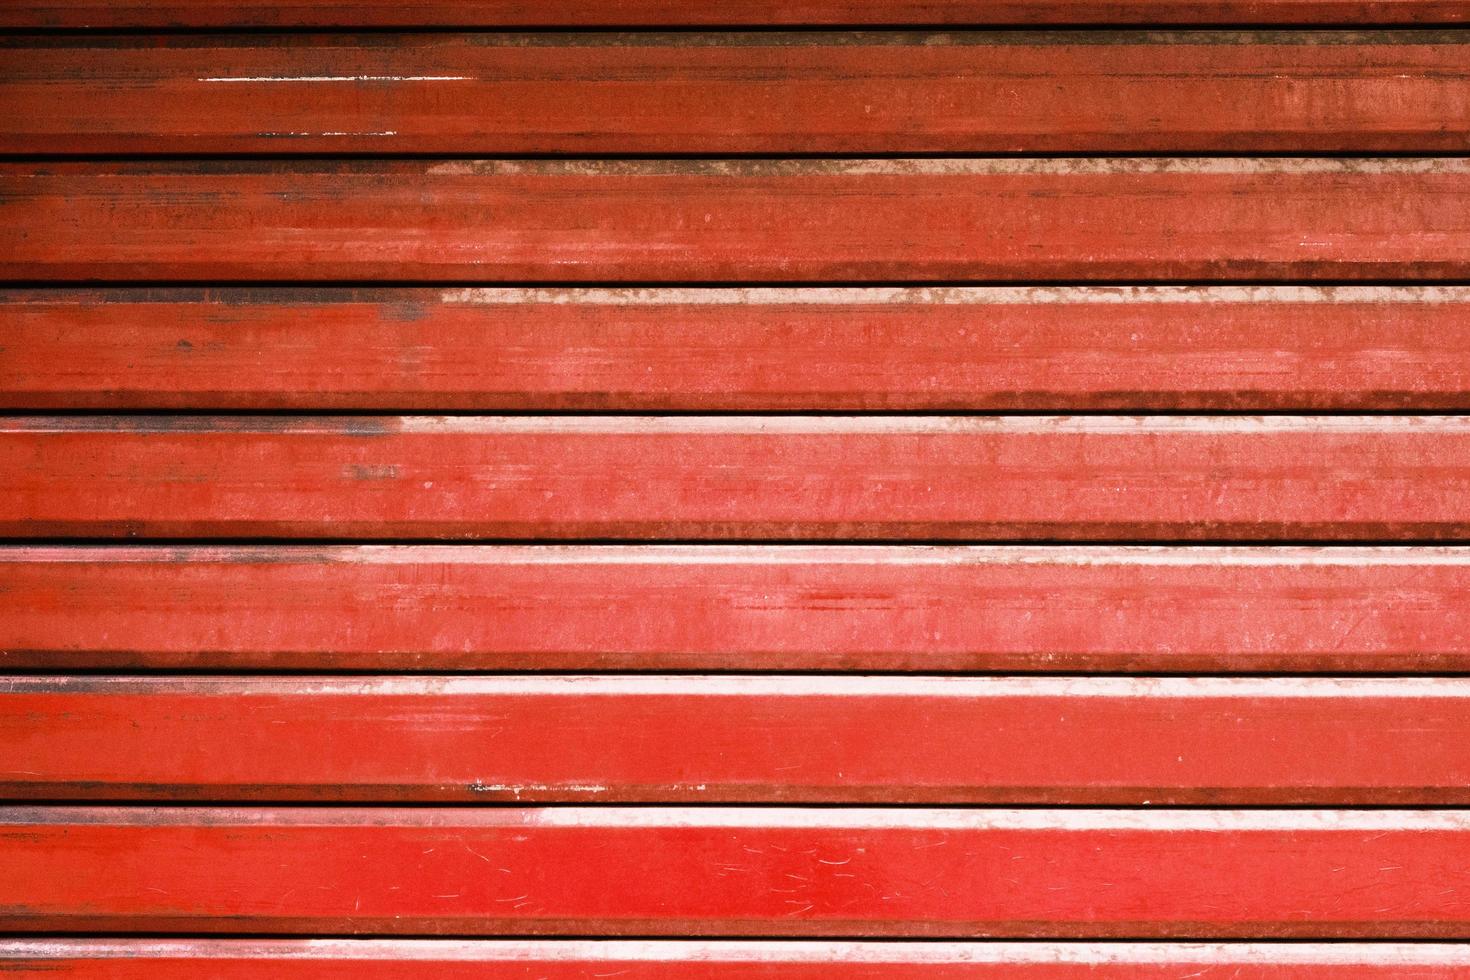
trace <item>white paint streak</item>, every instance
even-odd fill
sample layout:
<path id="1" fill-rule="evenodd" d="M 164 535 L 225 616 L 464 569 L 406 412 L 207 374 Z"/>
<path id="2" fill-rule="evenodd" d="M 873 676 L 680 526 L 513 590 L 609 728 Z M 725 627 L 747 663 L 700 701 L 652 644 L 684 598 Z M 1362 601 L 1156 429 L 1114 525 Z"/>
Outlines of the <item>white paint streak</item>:
<path id="1" fill-rule="evenodd" d="M 323 696 L 500 696 L 504 697 L 831 698 L 934 698 L 1289 699 L 1400 698 L 1412 701 L 1470 699 L 1470 678 L 1430 677 L 1360 678 L 1320 677 L 1231 677 L 1023 676 L 957 677 L 866 675 L 550 675 L 445 676 L 417 675 L 358 678 L 325 676 L 261 677 L 109 676 L 104 679 L 66 675 L 26 675 L 0 679 L 0 694 L 83 693 L 105 698 L 115 696 L 313 697 Z M 521 792 L 566 790 L 601 794 L 609 788 L 600 784 L 475 784 L 473 788 L 487 792 Z"/>
<path id="2" fill-rule="evenodd" d="M 305 131 L 287 131 L 285 132 L 266 132 L 258 134 L 263 137 L 347 137 L 396 136 L 398 131 L 349 132 L 343 131 L 334 131 L 317 133 Z"/>
<path id="3" fill-rule="evenodd" d="M 1055 831 L 1059 832 L 1130 831 L 1169 834 L 1183 831 L 1222 833 L 1247 832 L 1288 833 L 1345 832 L 1399 833 L 1420 832 L 1470 833 L 1470 810 L 1352 810 L 1214 809 L 1209 810 L 845 808 L 760 807 L 628 807 L 582 806 L 466 808 L 332 807 L 0 806 L 0 826 L 87 825 L 170 827 L 286 826 L 301 827 L 374 826 L 388 828 L 430 827 L 440 829 L 499 828 L 522 830 L 561 828 L 692 828 L 844 830 Z"/>
<path id="4" fill-rule="evenodd" d="M 444 304 L 524 306 L 528 304 L 641 306 L 688 305 L 808 305 L 812 306 L 915 305 L 1030 305 L 1045 304 L 1116 305 L 1308 303 L 1313 304 L 1364 304 L 1409 303 L 1420 305 L 1470 302 L 1470 286 L 1220 286 L 1078 287 L 765 287 L 743 288 L 458 288 L 441 291 L 439 299 Z"/>
<path id="5" fill-rule="evenodd" d="M 537 434 L 764 436 L 819 435 L 823 436 L 882 435 L 988 436 L 1068 434 L 1135 437 L 1149 435 L 1268 435 L 1286 433 L 1308 433 L 1318 435 L 1371 434 L 1390 436 L 1429 435 L 1470 435 L 1470 416 L 1062 416 L 847 416 L 402 416 L 394 422 L 398 433 Z M 318 431 L 309 420 L 291 429 L 295 433 Z M 329 423 L 319 431 L 335 433 L 339 428 Z M 30 432 L 46 431 L 40 423 L 27 427 Z"/>
<path id="6" fill-rule="evenodd" d="M 408 82 L 431 81 L 470 81 L 475 80 L 473 76 L 441 75 L 318 75 L 316 76 L 225 76 L 197 77 L 196 81 L 212 83 L 306 83 L 329 82 Z"/>
<path id="7" fill-rule="evenodd" d="M 1315 415 L 1279 416 L 1065 416 L 757 416 L 753 415 L 659 416 L 444 416 L 414 415 L 384 419 L 382 435 L 424 434 L 435 435 L 684 435 L 737 438 L 759 436 L 823 436 L 828 437 L 902 435 L 1001 437 L 1016 435 L 1159 436 L 1269 435 L 1295 433 L 1325 436 L 1367 434 L 1389 437 L 1470 435 L 1470 416 L 1337 416 Z M 291 440 L 304 435 L 344 436 L 352 434 L 346 418 L 298 418 L 283 426 L 278 420 L 245 416 L 232 420 L 230 429 L 181 429 L 169 434 L 176 438 L 218 438 L 222 432 Z M 135 434 L 108 416 L 39 416 L 20 420 L 0 420 L 0 434 L 19 430 L 29 434 L 93 431 L 129 437 Z"/>
<path id="8" fill-rule="evenodd" d="M 886 176 L 985 176 L 1052 175 L 1072 177 L 1163 174 L 1210 175 L 1340 175 L 1363 176 L 1415 174 L 1470 174 L 1470 158 L 1232 158 L 1072 158 L 1012 158 L 990 159 L 942 158 L 753 161 L 745 160 L 455 160 L 429 165 L 425 172 L 431 175 L 458 176 L 528 175 L 626 177 L 661 176 L 705 176 L 727 178 Z"/>
<path id="9" fill-rule="evenodd" d="M 271 546 L 260 558 L 278 564 L 293 560 L 305 564 L 503 565 L 628 566 L 694 565 L 773 566 L 810 565 L 939 566 L 994 565 L 1085 567 L 1140 566 L 1213 568 L 1218 567 L 1470 567 L 1470 546 L 1184 546 L 892 545 L 794 545 L 451 545 Z M 221 562 L 239 565 L 258 548 L 195 546 L 161 548 L 141 546 L 12 545 L 0 547 L 0 563 L 151 563 L 169 565 Z"/>
<path id="10" fill-rule="evenodd" d="M 609 809 L 586 807 L 550 807 L 529 812 L 527 821 L 539 827 L 731 828 L 901 830 L 1009 831 L 1014 830 L 1179 832 L 1184 831 L 1229 832 L 1250 831 L 1285 832 L 1357 831 L 1384 832 L 1427 831 L 1470 832 L 1470 811 L 1222 810 L 923 809 L 675 807 Z"/>
<path id="11" fill-rule="evenodd" d="M 22 939 L 0 942 L 0 959 L 215 958 L 321 960 L 619 962 L 698 962 L 932 964 L 952 963 L 1167 964 L 1267 964 L 1411 966 L 1470 965 L 1470 945 L 1441 943 L 1245 943 L 949 942 L 597 940 L 204 940 Z"/>

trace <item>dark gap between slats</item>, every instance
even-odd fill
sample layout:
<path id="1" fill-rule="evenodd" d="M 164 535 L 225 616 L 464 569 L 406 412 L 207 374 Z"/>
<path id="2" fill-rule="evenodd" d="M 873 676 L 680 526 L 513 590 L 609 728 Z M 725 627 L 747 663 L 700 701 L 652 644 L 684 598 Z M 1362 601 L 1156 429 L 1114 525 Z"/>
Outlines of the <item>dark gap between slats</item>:
<path id="1" fill-rule="evenodd" d="M 1470 676 L 1470 671 L 1442 671 L 1408 674 L 1398 671 L 1323 672 L 1277 671 L 1230 672 L 1190 670 L 1173 672 L 1100 670 L 1084 674 L 1018 669 L 961 671 L 933 669 L 897 670 L 868 669 L 841 671 L 830 669 L 777 669 L 768 671 L 623 667 L 579 670 L 551 669 L 506 670 L 432 667 L 385 672 L 380 668 L 258 668 L 252 667 L 212 668 L 106 668 L 6 667 L 0 678 L 41 676 L 154 678 L 159 677 L 224 679 L 237 677 L 293 680 L 310 677 L 366 679 L 392 677 L 415 678 L 599 677 L 632 676 L 804 678 L 808 677 L 862 677 L 987 679 L 1010 678 L 1055 679 L 1166 679 L 1191 678 L 1259 680 L 1291 679 L 1322 680 L 1462 679 Z M 1423 805 L 1383 804 L 1380 809 L 1417 809 L 1435 806 L 1444 809 L 1470 809 L 1453 804 Z M 1346 808 L 1302 805 L 1302 809 L 1341 809 Z M 1085 809 L 1107 809 L 1103 805 L 1080 804 Z M 576 805 L 598 806 L 611 804 L 585 801 Z M 1263 809 L 1283 808 L 1289 805 L 1261 805 Z M 977 804 L 1002 809 L 1013 805 Z M 1042 809 L 1063 804 L 1035 804 Z M 741 806 L 752 804 L 722 803 L 712 805 Z M 1236 808 L 1200 805 L 1193 808 Z M 931 808 L 943 808 L 953 804 L 934 804 Z M 822 805 L 789 803 L 785 806 Z M 139 802 L 135 799 L 122 802 L 132 805 Z M 258 799 L 249 805 L 262 805 Z M 882 805 L 863 803 L 863 807 Z"/>
<path id="2" fill-rule="evenodd" d="M 1191 946 L 1205 943 L 1211 946 L 1280 945 L 1424 945 L 1428 946 L 1465 945 L 1463 940 L 1408 938 L 1348 938 L 1338 937 L 1288 938 L 1267 936 L 1238 939 L 1184 935 L 1161 939 L 1156 936 L 1110 936 L 1104 939 L 1038 938 L 1034 935 L 992 936 L 977 938 L 847 935 L 797 936 L 785 935 L 712 933 L 695 936 L 630 934 L 540 934 L 508 933 L 489 935 L 478 933 L 298 933 L 110 931 L 20 931 L 0 930 L 0 939 L 200 940 L 243 940 L 280 941 L 388 939 L 394 941 L 523 941 L 552 943 L 607 940 L 660 943 L 736 941 L 757 945 L 771 942 L 819 944 L 849 942 L 905 944 L 909 943 L 985 945 L 1027 943 L 1090 946 L 1104 943 Z"/>
<path id="3" fill-rule="evenodd" d="M 997 934 L 979 938 L 959 936 L 895 936 L 877 937 L 861 934 L 807 936 L 773 933 L 701 933 L 696 936 L 663 934 L 647 935 L 597 933 L 587 934 L 464 933 L 454 932 L 437 933 L 321 932 L 299 933 L 261 932 L 215 932 L 17 931 L 0 930 L 0 939 L 196 940 L 200 941 L 231 940 L 290 941 L 325 940 L 399 940 L 572 942 L 576 941 L 663 942 L 741 942 L 753 945 L 775 942 L 807 943 L 876 942 L 940 944 L 1012 944 L 1019 943 L 1089 945 L 1120 944 L 1197 946 L 1294 945 L 1423 945 L 1427 946 L 1466 945 L 1464 940 L 1437 938 L 1332 937 L 1288 938 L 1255 935 L 1245 938 L 1224 939 L 1206 934 L 1182 933 L 1161 939 L 1157 936 L 1133 936 L 1109 935 L 1103 938 L 1072 938 L 1038 937 L 1033 933 Z M 0 973 L 7 969 L 10 961 L 0 961 Z"/>
<path id="4" fill-rule="evenodd" d="M 204 291 L 212 289 L 269 290 L 384 290 L 401 288 L 472 289 L 479 288 L 532 289 L 712 289 L 893 288 L 914 289 L 937 288 L 988 288 L 1155 287 L 1256 287 L 1299 286 L 1317 288 L 1350 287 L 1470 287 L 1470 276 L 1428 279 L 1392 277 L 1350 279 L 1346 278 L 1145 278 L 921 279 L 903 280 L 881 279 L 782 280 L 751 278 L 710 280 L 652 279 L 583 280 L 505 279 L 467 280 L 460 278 L 426 279 L 160 279 L 32 279 L 0 278 L 0 289 L 17 290 L 81 291 L 137 289 L 154 291 L 184 289 Z"/>
<path id="5" fill-rule="evenodd" d="M 1321 417 L 1429 418 L 1457 418 L 1470 415 L 1470 407 L 1451 409 L 1365 409 L 1347 408 L 1319 409 L 1257 409 L 1248 407 L 1231 409 L 1071 409 L 1063 407 L 1039 409 L 675 409 L 656 411 L 608 409 L 427 409 L 420 407 L 408 409 L 194 409 L 7 408 L 0 397 L 0 416 L 13 418 L 92 417 L 145 419 L 150 418 L 226 417 L 239 418 L 397 418 L 401 417 L 460 418 L 504 417 L 688 418 L 711 417 L 734 418 L 924 418 L 1093 417 L 1098 418 L 1199 417 L 1223 418 L 1250 417 L 1316 418 Z"/>
<path id="6" fill-rule="evenodd" d="M 320 546 L 412 546 L 461 547 L 504 545 L 509 546 L 672 546 L 705 545 L 727 547 L 757 546 L 826 547 L 929 547 L 933 546 L 1016 547 L 1061 547 L 1089 548 L 1140 546 L 1155 548 L 1247 547 L 1262 548 L 1306 547 L 1315 548 L 1439 548 L 1470 545 L 1470 538 L 1243 538 L 1085 538 L 995 538 L 973 537 L 945 538 L 699 538 L 557 537 L 537 536 L 508 538 L 491 536 L 467 538 L 406 537 L 402 538 L 306 536 L 290 537 L 265 535 L 257 536 L 54 536 L 0 537 L 0 546 L 36 547 L 122 545 L 157 545 L 171 547 L 235 547 L 285 545 Z"/>
<path id="7" fill-rule="evenodd" d="M 1425 152 L 1366 150 L 1308 151 L 1110 151 L 1056 151 L 984 153 L 921 151 L 746 153 L 509 153 L 353 152 L 331 153 L 250 152 L 230 153 L 207 152 L 184 154 L 166 152 L 102 154 L 94 153 L 10 154 L 0 144 L 0 162 L 16 165 L 58 163 L 168 163 L 250 161 L 307 163 L 341 161 L 451 161 L 478 160 L 550 162 L 597 160 L 615 162 L 670 161 L 844 161 L 932 159 L 937 160 L 970 160 L 1243 159 L 1350 159 L 1405 160 L 1470 158 L 1470 149 Z"/>
<path id="8" fill-rule="evenodd" d="M 106 808 L 133 810 L 158 809 L 178 810 L 241 809 L 298 810 L 424 810 L 463 811 L 564 809 L 633 810 L 812 810 L 829 811 L 860 810 L 1031 811 L 1195 812 L 1244 811 L 1279 812 L 1376 812 L 1419 811 L 1464 812 L 1470 808 L 1454 804 L 1365 804 L 1343 805 L 1293 804 L 1194 804 L 1172 805 L 1146 804 L 996 803 L 858 803 L 728 802 L 710 801 L 641 803 L 637 802 L 539 801 L 532 802 L 490 801 L 472 803 L 419 801 L 368 802 L 340 801 L 284 801 L 222 798 L 205 800 L 143 799 L 45 799 L 0 797 L 0 807 L 72 809 L 83 810 Z M 476 934 L 479 938 L 498 939 L 512 936 Z M 559 935 L 541 935 L 547 939 L 571 938 Z M 841 939 L 824 935 L 812 939 Z M 12 935 L 1 929 L 0 935 Z"/>
<path id="9" fill-rule="evenodd" d="M 1267 31 L 1289 33 L 1333 31 L 1400 31 L 1420 33 L 1470 28 L 1470 17 L 1459 19 L 1434 19 L 1410 22 L 1377 21 L 1269 22 L 1242 21 L 1222 22 L 1162 22 L 1146 21 L 997 23 L 983 21 L 956 23 L 870 23 L 760 24 L 718 23 L 683 25 L 652 23 L 590 23 L 585 25 L 533 24 L 411 24 L 388 26 L 360 25 L 347 20 L 334 25 L 204 27 L 172 25 L 114 27 L 0 27 L 0 38 L 36 36 L 59 37 L 128 36 L 327 35 L 347 33 L 380 35 L 389 34 L 510 33 L 581 34 L 657 33 L 674 34 L 729 33 L 745 34 L 855 32 L 868 33 L 984 31 L 1014 33 L 1057 31 L 1084 31 L 1102 33 L 1137 31 Z"/>

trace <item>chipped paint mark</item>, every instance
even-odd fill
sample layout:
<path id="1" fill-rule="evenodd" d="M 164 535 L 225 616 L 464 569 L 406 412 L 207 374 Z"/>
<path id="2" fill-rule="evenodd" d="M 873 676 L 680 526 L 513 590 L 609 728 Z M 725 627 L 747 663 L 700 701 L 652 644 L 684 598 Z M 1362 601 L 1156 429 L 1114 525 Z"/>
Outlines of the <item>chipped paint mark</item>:
<path id="1" fill-rule="evenodd" d="M 508 794 L 519 800 L 523 794 L 568 793 L 603 794 L 611 791 L 608 786 L 600 784 L 578 783 L 523 783 L 517 784 L 487 783 L 476 780 L 467 787 L 471 792 L 479 794 Z"/>
<path id="2" fill-rule="evenodd" d="M 400 476 L 400 468 L 395 464 L 348 464 L 344 469 L 344 475 L 353 480 L 366 481 L 397 480 Z"/>

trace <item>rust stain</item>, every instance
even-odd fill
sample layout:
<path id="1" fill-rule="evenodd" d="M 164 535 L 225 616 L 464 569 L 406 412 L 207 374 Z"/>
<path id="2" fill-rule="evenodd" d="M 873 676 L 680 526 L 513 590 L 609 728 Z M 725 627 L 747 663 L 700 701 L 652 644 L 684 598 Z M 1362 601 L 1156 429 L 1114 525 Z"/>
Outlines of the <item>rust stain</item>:
<path id="1" fill-rule="evenodd" d="M 386 481 L 400 479 L 400 467 L 394 464 L 348 464 L 344 469 L 344 473 L 351 479 L 359 481 Z"/>

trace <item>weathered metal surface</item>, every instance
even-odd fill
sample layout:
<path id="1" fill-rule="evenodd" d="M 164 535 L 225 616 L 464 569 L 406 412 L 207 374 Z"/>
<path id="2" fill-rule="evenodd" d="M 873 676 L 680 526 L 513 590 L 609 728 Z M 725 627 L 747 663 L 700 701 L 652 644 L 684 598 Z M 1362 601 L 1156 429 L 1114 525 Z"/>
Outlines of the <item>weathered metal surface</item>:
<path id="1" fill-rule="evenodd" d="M 1470 915 L 1460 891 L 1470 853 L 1470 816 L 1450 811 L 1199 810 L 1195 811 L 636 808 L 29 808 L 0 808 L 0 927 L 6 930 L 297 933 L 983 937 L 1303 937 L 1470 938 Z"/>
<path id="2" fill-rule="evenodd" d="M 1198 159 L 670 161 L 216 161 L 0 165 L 0 276 L 24 280 L 661 281 L 802 281 L 1277 278 L 1462 279 L 1470 275 L 1470 159 Z"/>
<path id="3" fill-rule="evenodd" d="M 0 39 L 0 151 L 14 153 L 424 152 L 462 154 L 1349 151 L 1462 151 L 1470 142 L 1470 31 L 1417 32 L 1095 32 L 522 34 L 97 36 Z"/>
<path id="4" fill-rule="evenodd" d="M 401 670 L 1011 671 L 1408 672 L 1470 671 L 1470 550 L 1459 548 L 1279 548 L 722 546 L 62 547 L 0 549 L 0 665 L 15 668 Z"/>
<path id="5" fill-rule="evenodd" d="M 0 421 L 0 659 L 0 697 L 0 800 L 130 805 L 0 807 L 0 932 L 55 935 L 0 941 L 0 972 L 98 979 L 491 980 L 1186 980 L 1470 980 L 1470 946 L 1383 940 L 1470 940 L 1470 678 L 1470 644 L 1470 549 L 1424 543 L 1470 539 L 1470 419 L 1445 415 L 1065 415 L 1084 412 L 1464 411 L 1470 402 L 1470 112 L 1467 32 L 1377 27 L 1467 21 L 1464 0 L 899 0 L 895 3 L 445 0 L 227 5 L 215 0 L 22 0 L 0 8 L 0 26 L 62 29 L 0 42 L 1 205 L 0 409 L 163 412 L 155 415 L 26 415 Z M 1047 411 L 1037 416 L 420 416 L 413 413 Z M 1203 31 L 969 31 L 1026 24 L 1205 24 Z M 1254 673 L 1261 676 L 910 676 L 938 672 Z M 578 545 L 330 544 L 366 539 L 579 540 Z M 462 938 L 456 942 L 271 942 L 269 935 Z M 862 939 L 1084 939 L 1086 943 L 862 943 Z M 191 28 L 335 27 L 351 33 L 190 33 Z M 256 670 L 401 671 L 402 676 L 247 675 Z M 176 676 L 58 673 L 160 668 L 227 672 Z M 787 25 L 842 32 L 651 32 Z M 397 414 L 170 415 L 171 410 Z M 154 538 L 124 547 L 25 539 Z M 1197 947 L 1151 941 L 1180 938 L 1273 940 Z M 301 159 L 193 159 L 189 156 L 312 153 Z M 1270 24 L 1331 24 L 1333 31 L 1266 32 Z M 139 29 L 111 36 L 60 32 L 90 25 Z M 1033 545 L 899 546 L 990 539 Z M 1277 546 L 1181 546 L 1233 538 Z"/>
<path id="6" fill-rule="evenodd" d="M 26 677 L 0 680 L 0 794 L 13 799 L 191 800 L 684 802 L 1323 805 L 1470 804 L 1470 679 L 705 677 L 560 675 L 555 677 L 235 678 Z"/>
<path id="7" fill-rule="evenodd" d="M 1470 409 L 1470 287 L 1279 287 L 1147 287 L 612 289 L 408 289 L 14 290 L 0 292 L 0 407 L 27 409 L 749 410 L 1160 409 Z"/>
<path id="8" fill-rule="evenodd" d="M 1260 23 L 1299 24 L 1459 23 L 1470 20 L 1470 10 L 1463 0 L 1127 0 L 891 0 L 880 3 L 861 0 L 551 0 L 293 0 L 248 6 L 221 0 L 13 0 L 0 7 L 0 27 L 377 27 L 455 26 L 510 27 L 695 26 L 989 24 L 1181 24 Z"/>
<path id="9" fill-rule="evenodd" d="M 545 940 L 169 940 L 26 939 L 0 941 L 0 968 L 9 976 L 71 980 L 196 980 L 203 973 L 218 980 L 344 980 L 348 976 L 370 980 L 585 980 L 615 975 L 633 980 L 893 980 L 1167 980 L 1216 974 L 1242 980 L 1458 980 L 1470 976 L 1470 951 L 1462 945 L 1427 943 L 1240 943 L 1218 944 L 1135 943 L 771 941 Z"/>
<path id="10" fill-rule="evenodd" d="M 383 538 L 871 539 L 1462 539 L 1470 530 L 1470 418 L 1425 416 L 1181 417 L 413 417 L 23 416 L 0 420 L 0 533 L 17 536 L 278 536 Z"/>

